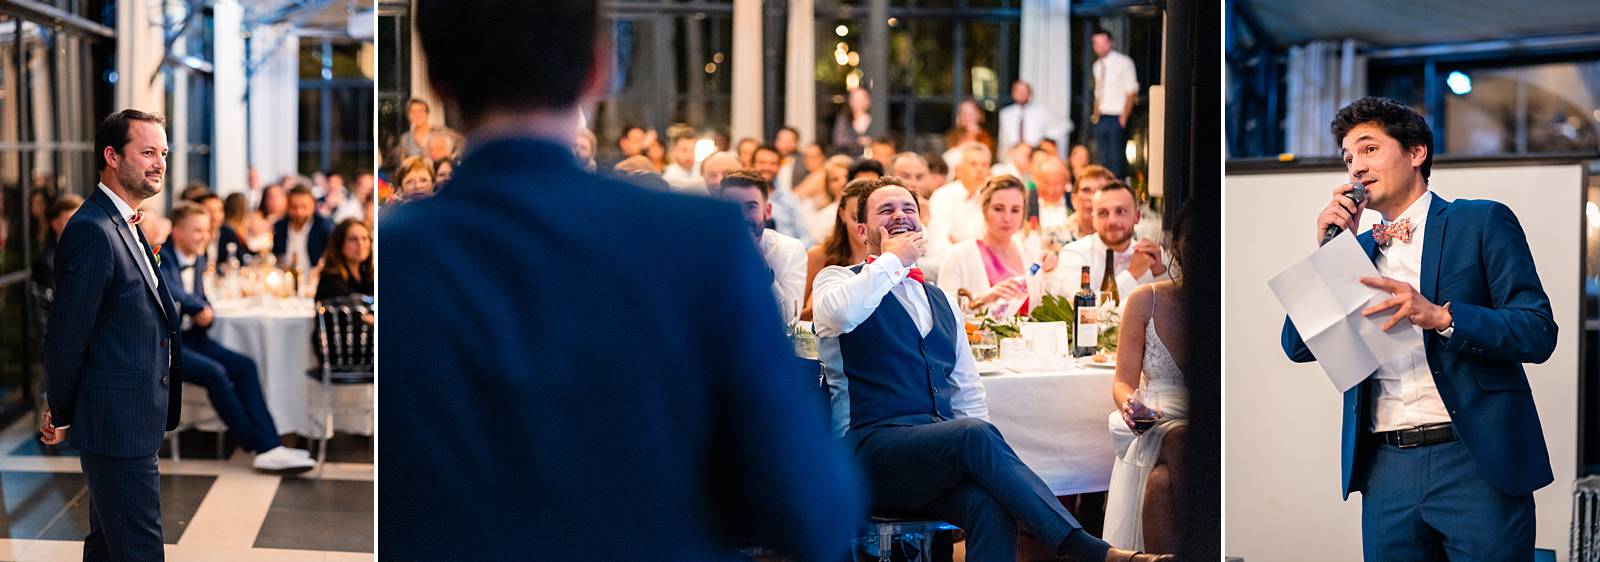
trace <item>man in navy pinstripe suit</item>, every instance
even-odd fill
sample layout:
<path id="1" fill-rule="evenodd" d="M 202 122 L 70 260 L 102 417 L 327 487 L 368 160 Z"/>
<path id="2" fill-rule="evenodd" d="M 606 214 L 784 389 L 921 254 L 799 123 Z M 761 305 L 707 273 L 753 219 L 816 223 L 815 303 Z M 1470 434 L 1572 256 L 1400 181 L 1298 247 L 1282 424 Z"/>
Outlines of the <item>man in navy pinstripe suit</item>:
<path id="1" fill-rule="evenodd" d="M 84 543 L 84 560 L 146 561 L 163 559 L 157 455 L 164 431 L 175 428 L 179 418 L 181 375 L 178 336 L 179 317 L 173 300 L 158 273 L 159 259 L 142 232 L 137 205 L 161 191 L 168 149 L 161 116 L 128 109 L 110 115 L 98 126 L 96 146 L 104 162 L 99 185 L 63 230 L 56 256 L 55 303 L 48 318 L 50 329 L 45 348 L 46 383 L 50 402 L 41 427 L 42 442 L 54 445 L 69 439 L 79 453 L 91 498 L 90 532 Z"/>

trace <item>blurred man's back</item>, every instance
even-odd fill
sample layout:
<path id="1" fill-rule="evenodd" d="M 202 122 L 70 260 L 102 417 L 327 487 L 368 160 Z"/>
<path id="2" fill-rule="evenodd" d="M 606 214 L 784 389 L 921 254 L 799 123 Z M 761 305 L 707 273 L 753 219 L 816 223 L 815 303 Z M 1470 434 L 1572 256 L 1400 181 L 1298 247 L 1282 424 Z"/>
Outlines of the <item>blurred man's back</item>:
<path id="1" fill-rule="evenodd" d="M 794 358 L 783 336 L 765 270 L 731 204 L 644 190 L 583 172 L 560 137 L 575 130 L 576 98 L 598 92 L 591 65 L 562 70 L 554 60 L 596 61 L 593 49 L 575 53 L 571 43 L 593 42 L 598 23 L 593 2 L 450 2 L 418 1 L 418 26 L 436 89 L 457 101 L 475 140 L 446 193 L 386 212 L 379 234 L 381 313 L 380 558 L 387 559 L 713 560 L 733 558 L 737 539 L 750 539 L 803 559 L 840 558 L 862 510 L 857 473 L 826 433 L 816 373 Z M 486 64 L 500 69 L 489 82 L 479 76 Z M 583 88 L 551 87 L 550 80 L 570 80 Z"/>

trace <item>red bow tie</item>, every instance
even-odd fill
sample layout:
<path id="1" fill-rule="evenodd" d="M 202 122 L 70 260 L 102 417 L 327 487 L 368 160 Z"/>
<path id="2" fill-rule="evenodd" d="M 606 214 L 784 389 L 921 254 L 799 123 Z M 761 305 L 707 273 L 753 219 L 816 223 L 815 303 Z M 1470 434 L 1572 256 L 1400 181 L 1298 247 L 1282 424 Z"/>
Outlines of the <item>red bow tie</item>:
<path id="1" fill-rule="evenodd" d="M 1412 229 L 1408 218 L 1396 221 L 1387 225 L 1381 224 L 1374 225 L 1372 230 L 1374 241 L 1380 246 L 1388 246 L 1394 240 L 1398 240 L 1403 243 L 1409 243 L 1411 240 L 1411 233 Z"/>
<path id="2" fill-rule="evenodd" d="M 908 276 L 919 283 L 925 283 L 925 275 L 918 267 L 911 267 Z M 867 259 L 867 263 L 871 263 L 875 260 L 875 256 L 869 256 Z"/>
<path id="3" fill-rule="evenodd" d="M 137 211 L 127 219 L 128 224 L 133 225 L 137 225 L 141 223 L 143 219 L 143 215 L 142 211 Z"/>

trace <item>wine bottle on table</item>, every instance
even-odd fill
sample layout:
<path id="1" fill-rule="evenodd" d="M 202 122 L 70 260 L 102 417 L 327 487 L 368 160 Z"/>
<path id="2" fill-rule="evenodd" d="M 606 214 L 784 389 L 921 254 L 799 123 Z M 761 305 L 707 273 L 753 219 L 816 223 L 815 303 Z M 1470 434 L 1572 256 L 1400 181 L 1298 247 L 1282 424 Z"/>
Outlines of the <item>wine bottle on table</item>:
<path id="1" fill-rule="evenodd" d="M 1114 251 L 1107 248 L 1104 272 L 1099 290 L 1110 293 L 1110 302 L 1114 302 L 1120 304 L 1120 296 L 1114 274 Z"/>
<path id="2" fill-rule="evenodd" d="M 1099 321 L 1097 315 L 1096 294 L 1090 290 L 1090 269 L 1087 265 L 1082 268 L 1081 287 L 1074 297 L 1074 307 L 1076 319 L 1075 338 L 1075 351 L 1074 355 L 1079 357 L 1093 355 L 1097 349 Z"/>

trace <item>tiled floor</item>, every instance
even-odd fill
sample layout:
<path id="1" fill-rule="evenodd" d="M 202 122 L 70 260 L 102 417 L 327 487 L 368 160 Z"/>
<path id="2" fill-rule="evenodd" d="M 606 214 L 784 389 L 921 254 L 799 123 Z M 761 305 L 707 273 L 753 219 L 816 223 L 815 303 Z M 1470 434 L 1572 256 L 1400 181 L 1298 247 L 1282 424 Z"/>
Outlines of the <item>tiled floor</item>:
<path id="1" fill-rule="evenodd" d="M 225 459 L 219 459 L 216 434 L 192 431 L 180 435 L 180 461 L 172 461 L 165 445 L 160 460 L 163 533 L 168 561 L 205 560 L 340 562 L 373 561 L 373 455 L 371 438 L 341 436 L 329 444 L 328 463 L 320 480 L 314 472 L 284 477 L 258 473 L 251 468 L 252 455 L 226 444 Z M 83 537 L 88 531 L 88 493 L 75 453 L 69 449 L 43 446 L 36 440 L 31 418 L 24 418 L 0 433 L 0 527 L 0 560 L 45 561 L 80 561 Z"/>

